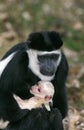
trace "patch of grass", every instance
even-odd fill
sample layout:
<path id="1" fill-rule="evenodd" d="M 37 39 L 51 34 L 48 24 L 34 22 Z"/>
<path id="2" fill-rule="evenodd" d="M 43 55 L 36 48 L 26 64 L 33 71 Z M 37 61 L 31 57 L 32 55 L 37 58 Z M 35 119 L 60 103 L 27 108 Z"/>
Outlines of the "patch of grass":
<path id="1" fill-rule="evenodd" d="M 71 38 L 72 39 L 69 38 L 64 40 L 65 41 L 64 45 L 69 48 L 76 51 L 80 51 L 84 49 L 83 44 L 82 42 L 74 40 Z"/>
<path id="2" fill-rule="evenodd" d="M 72 103 L 71 103 L 74 107 L 75 105 L 77 109 L 80 110 L 84 108 L 84 88 L 83 90 L 84 84 L 80 85 L 80 88 L 78 89 L 74 87 L 68 89 L 68 95 L 70 100 L 72 100 Z"/>
<path id="3" fill-rule="evenodd" d="M 20 40 L 18 39 L 16 39 L 11 42 L 6 41 L 5 40 L 4 45 L 3 44 L 0 48 L 0 60 L 6 52 L 12 47 L 16 44 L 19 43 Z"/>
<path id="4" fill-rule="evenodd" d="M 76 104 L 77 109 L 80 110 L 84 109 L 84 102 L 80 100 L 80 102 L 79 100 Z"/>

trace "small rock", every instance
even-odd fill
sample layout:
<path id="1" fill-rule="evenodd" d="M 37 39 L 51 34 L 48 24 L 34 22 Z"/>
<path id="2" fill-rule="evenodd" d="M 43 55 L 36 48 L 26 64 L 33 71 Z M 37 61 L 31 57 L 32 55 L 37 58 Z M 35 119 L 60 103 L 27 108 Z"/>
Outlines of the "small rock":
<path id="1" fill-rule="evenodd" d="M 27 12 L 23 12 L 22 16 L 25 20 L 30 21 L 31 19 L 31 15 Z"/>
<path id="2" fill-rule="evenodd" d="M 8 13 L 0 13 L 0 20 L 4 21 L 7 20 L 8 16 Z"/>
<path id="3" fill-rule="evenodd" d="M 66 56 L 69 58 L 75 57 L 77 59 L 78 54 L 74 51 L 71 50 L 67 48 L 63 48 L 63 50 Z"/>
<path id="4" fill-rule="evenodd" d="M 83 110 L 82 109 L 80 113 L 84 118 L 84 109 Z"/>
<path id="5" fill-rule="evenodd" d="M 13 29 L 13 27 L 11 23 L 7 22 L 6 21 L 5 26 L 7 31 L 12 31 Z"/>

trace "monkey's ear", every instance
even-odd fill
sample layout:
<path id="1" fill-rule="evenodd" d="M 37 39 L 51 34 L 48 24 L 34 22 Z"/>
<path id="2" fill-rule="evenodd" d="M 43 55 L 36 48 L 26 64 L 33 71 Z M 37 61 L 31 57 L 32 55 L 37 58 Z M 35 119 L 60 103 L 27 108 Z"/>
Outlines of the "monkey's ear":
<path id="1" fill-rule="evenodd" d="M 61 36 L 58 32 L 52 31 L 50 33 L 50 38 L 55 48 L 58 49 L 63 45 L 63 42 Z"/>

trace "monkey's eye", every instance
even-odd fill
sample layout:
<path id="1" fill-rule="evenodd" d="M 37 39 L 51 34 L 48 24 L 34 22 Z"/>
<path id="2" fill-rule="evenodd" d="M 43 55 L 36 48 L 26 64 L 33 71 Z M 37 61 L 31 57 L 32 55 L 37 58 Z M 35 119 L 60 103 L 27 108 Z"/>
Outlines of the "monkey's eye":
<path id="1" fill-rule="evenodd" d="M 38 88 L 38 91 L 41 92 L 41 90 L 42 89 Z"/>

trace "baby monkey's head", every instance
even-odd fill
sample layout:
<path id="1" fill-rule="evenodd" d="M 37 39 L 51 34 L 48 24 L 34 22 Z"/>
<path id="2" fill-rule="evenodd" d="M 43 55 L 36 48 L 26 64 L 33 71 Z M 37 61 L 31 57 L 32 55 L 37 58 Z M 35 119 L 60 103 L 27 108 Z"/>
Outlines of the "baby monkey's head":
<path id="1" fill-rule="evenodd" d="M 45 98 L 45 100 L 49 100 L 53 98 L 54 92 L 54 87 L 52 83 L 47 81 L 39 81 L 37 85 L 36 83 L 34 86 L 33 85 L 30 91 L 34 96 L 42 98 Z"/>

